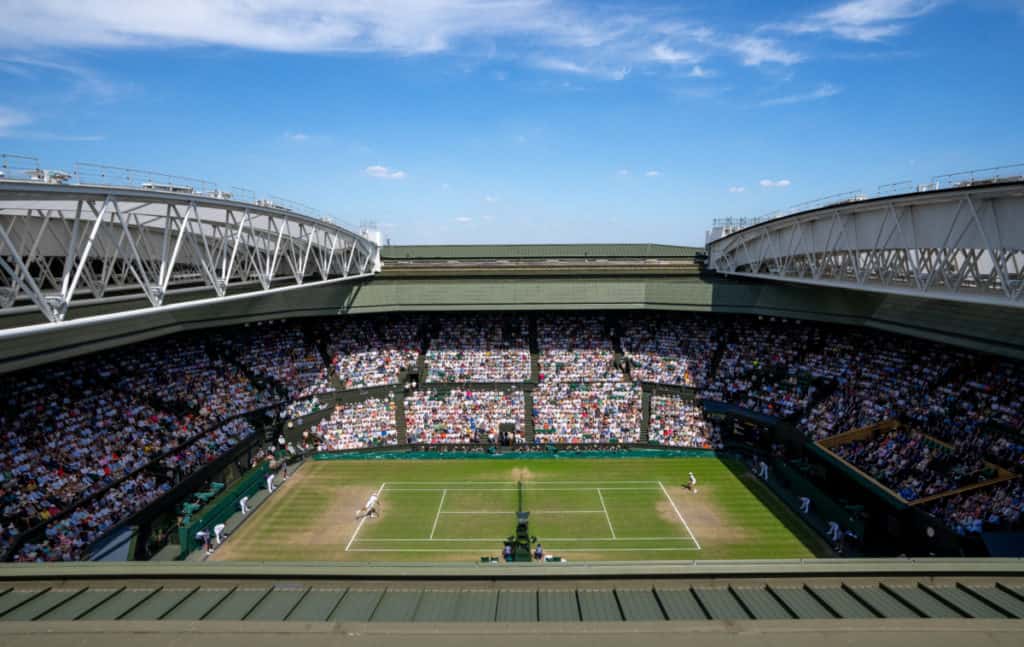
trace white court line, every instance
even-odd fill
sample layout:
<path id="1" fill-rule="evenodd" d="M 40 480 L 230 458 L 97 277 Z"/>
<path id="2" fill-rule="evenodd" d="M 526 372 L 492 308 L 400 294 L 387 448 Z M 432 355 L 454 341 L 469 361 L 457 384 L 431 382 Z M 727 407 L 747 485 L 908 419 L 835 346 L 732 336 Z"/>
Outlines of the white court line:
<path id="1" fill-rule="evenodd" d="M 553 548 L 545 547 L 545 552 L 552 554 L 559 552 L 640 552 L 665 551 L 696 551 L 701 549 L 692 547 L 662 548 L 664 547 L 648 548 L 607 548 L 603 547 L 585 548 Z"/>
<path id="2" fill-rule="evenodd" d="M 599 538 L 545 538 L 545 541 L 560 541 L 564 542 L 577 541 L 602 541 L 606 542 L 615 541 L 623 542 L 638 541 L 676 541 L 692 543 L 693 540 L 687 537 L 671 536 L 669 537 L 633 537 L 612 539 L 607 537 Z M 395 538 L 376 538 L 360 540 L 360 543 L 387 542 L 502 542 L 504 538 L 491 537 L 493 538 L 445 538 L 423 539 Z"/>
<path id="3" fill-rule="evenodd" d="M 675 503 L 662 483 L 659 481 L 658 483 L 672 507 L 675 511 L 679 519 L 682 523 L 696 546 L 697 551 L 701 549 L 699 542 L 688 525 Z"/>
<path id="4" fill-rule="evenodd" d="M 442 495 L 435 518 L 430 535 L 430 539 L 433 539 L 436 529 L 441 513 L 447 493 L 447 489 L 445 489 L 442 494 Z"/>
<path id="5" fill-rule="evenodd" d="M 514 515 L 516 511 L 446 511 L 439 513 L 446 515 L 472 515 L 476 514 L 483 515 Z M 600 514 L 606 511 L 602 510 L 530 510 L 531 515 L 540 514 L 572 514 L 576 513 L 595 514 Z"/>
<path id="6" fill-rule="evenodd" d="M 353 534 L 345 548 L 345 552 L 349 551 L 351 546 L 355 540 L 361 528 L 367 517 L 365 516 L 360 519 L 360 520 Z M 378 498 L 384 489 L 386 482 L 383 482 L 379 488 L 376 494 Z"/>
<path id="7" fill-rule="evenodd" d="M 394 487 L 389 486 L 388 492 L 439 492 L 445 490 L 455 492 L 517 492 L 519 488 L 444 488 L 440 487 L 428 488 Z M 529 487 L 524 490 L 528 492 L 536 492 L 551 491 L 555 492 L 566 491 L 587 491 L 597 489 L 593 486 L 579 486 L 577 487 Z M 605 491 L 658 491 L 657 484 L 647 487 L 601 487 Z"/>
<path id="8" fill-rule="evenodd" d="M 607 522 L 612 535 L 612 539 L 616 539 L 616 535 L 610 519 L 610 517 L 602 495 L 601 488 L 598 488 L 597 491 L 602 507 Z"/>
<path id="9" fill-rule="evenodd" d="M 392 485 L 445 485 L 449 486 L 462 484 L 475 485 L 499 485 L 518 484 L 520 481 L 462 481 L 452 482 L 446 481 L 442 482 L 438 481 L 398 481 L 396 482 L 388 482 Z M 583 481 L 546 481 L 528 480 L 521 482 L 525 485 L 534 484 L 598 484 L 602 485 L 607 484 L 636 484 L 640 483 L 645 484 L 657 485 L 660 481 L 648 480 L 631 480 L 609 481 L 605 480 Z"/>
<path id="10" fill-rule="evenodd" d="M 593 548 L 545 548 L 546 552 L 550 553 L 563 552 L 643 552 L 660 551 L 664 552 L 695 551 L 700 549 L 692 547 L 666 548 L 611 548 L 595 547 Z M 349 552 L 376 552 L 409 553 L 435 552 L 442 553 L 451 553 L 453 549 L 447 548 L 440 549 L 422 548 L 355 548 Z M 476 547 L 471 548 L 482 551 L 494 551 L 495 547 L 491 545 Z M 469 547 L 462 550 L 469 550 Z"/>

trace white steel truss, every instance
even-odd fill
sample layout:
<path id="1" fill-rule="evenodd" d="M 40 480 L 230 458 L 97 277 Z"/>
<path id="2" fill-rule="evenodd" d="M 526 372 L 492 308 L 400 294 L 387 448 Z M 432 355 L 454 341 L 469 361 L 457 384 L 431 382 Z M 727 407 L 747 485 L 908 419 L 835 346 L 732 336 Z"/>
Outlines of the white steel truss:
<path id="1" fill-rule="evenodd" d="M 202 300 L 243 292 L 338 279 L 366 277 L 380 270 L 379 247 L 375 242 L 331 223 L 276 207 L 160 191 L 80 185 L 55 185 L 0 180 L 0 313 L 36 308 L 50 322 L 63 322 L 72 303 L 110 301 L 118 297 L 144 297 L 154 309 L 163 305 L 167 296 L 178 293 Z"/>
<path id="2" fill-rule="evenodd" d="M 719 273 L 801 283 L 1005 306 L 1024 307 L 1024 184 L 1018 183 L 927 192 L 823 208 L 758 224 L 708 244 L 708 265 Z"/>

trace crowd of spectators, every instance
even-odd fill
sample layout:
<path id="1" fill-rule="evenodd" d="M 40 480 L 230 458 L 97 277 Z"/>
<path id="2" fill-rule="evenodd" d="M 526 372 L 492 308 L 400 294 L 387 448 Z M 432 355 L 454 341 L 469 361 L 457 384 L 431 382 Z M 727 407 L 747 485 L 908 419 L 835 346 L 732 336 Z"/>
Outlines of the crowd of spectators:
<path id="1" fill-rule="evenodd" d="M 1024 404 L 1024 375 L 1005 359 L 993 363 L 967 371 L 960 371 L 906 412 L 905 417 L 925 432 L 955 445 L 958 451 L 986 458 L 1005 467 L 1024 472 L 1024 436 L 1020 434 Z"/>
<path id="2" fill-rule="evenodd" d="M 630 363 L 632 379 L 643 382 L 699 388 L 705 386 L 719 342 L 718 327 L 711 318 L 692 315 L 676 316 L 648 315 L 633 315 L 624 320 L 621 341 L 623 351 Z"/>
<path id="3" fill-rule="evenodd" d="M 531 371 L 528 322 L 525 316 L 469 315 L 457 317 L 441 317 L 434 323 L 436 331 L 430 340 L 429 349 L 425 357 L 428 370 L 427 382 L 522 382 L 529 379 Z"/>
<path id="4" fill-rule="evenodd" d="M 651 443 L 665 446 L 716 449 L 722 447 L 717 429 L 705 418 L 702 408 L 697 402 L 670 396 L 652 395 L 651 400 L 649 439 Z"/>
<path id="5" fill-rule="evenodd" d="M 285 390 L 288 400 L 292 401 L 332 390 L 329 370 L 315 346 L 307 340 L 303 330 L 293 322 L 273 322 L 247 326 L 235 333 L 226 333 L 214 339 L 257 377 L 273 380 Z"/>
<path id="6" fill-rule="evenodd" d="M 968 485 L 977 483 L 985 479 L 986 466 L 983 461 L 958 453 L 926 436 L 912 431 L 897 430 L 880 434 L 874 438 L 855 441 L 831 447 L 833 452 L 872 477 L 907 501 L 943 493 Z"/>
<path id="7" fill-rule="evenodd" d="M 537 326 L 540 371 L 539 380 L 543 382 L 611 382 L 624 380 L 622 371 L 614 365 L 614 349 L 604 317 L 586 315 L 578 316 L 552 315 L 539 319 Z"/>
<path id="8" fill-rule="evenodd" d="M 169 406 L 188 410 L 193 426 L 205 426 L 272 403 L 279 397 L 254 385 L 242 369 L 224 356 L 213 352 L 198 339 L 177 336 L 135 347 L 117 356 L 123 376 L 119 385 L 120 390 L 145 394 L 148 399 L 164 403 Z"/>
<path id="9" fill-rule="evenodd" d="M 54 561 L 70 561 L 79 560 L 86 556 L 89 547 L 109 529 L 125 518 L 148 505 L 171 489 L 171 483 L 146 472 L 142 472 L 109 489 L 101 496 L 77 508 L 65 517 L 47 527 L 43 539 L 25 543 L 14 559 L 19 562 Z"/>
<path id="10" fill-rule="evenodd" d="M 423 389 L 405 397 L 405 417 L 407 438 L 410 444 L 437 444 L 498 443 L 501 423 L 513 424 L 517 435 L 523 434 L 525 426 L 525 400 L 522 390 L 501 391 L 456 389 L 445 391 Z"/>
<path id="11" fill-rule="evenodd" d="M 533 393 L 534 407 L 533 415 L 535 443 L 637 443 L 641 434 L 641 390 L 637 383 L 621 382 L 542 382 Z"/>
<path id="12" fill-rule="evenodd" d="M 803 412 L 816 392 L 816 387 L 800 361 L 806 353 L 820 344 L 821 329 L 798 321 L 772 318 L 743 318 L 722 323 L 721 334 L 726 340 L 714 377 L 701 392 L 702 398 L 731 403 L 762 414 L 779 418 L 787 418 Z"/>
<path id="13" fill-rule="evenodd" d="M 3 524 L 20 532 L 49 519 L 78 500 L 95 492 L 146 464 L 161 452 L 185 440 L 190 431 L 178 418 L 110 385 L 116 377 L 113 367 L 101 360 L 96 362 L 95 374 L 84 360 L 47 371 L 13 376 L 0 383 L 0 390 L 8 399 L 0 417 L 0 503 L 3 507 Z"/>
<path id="14" fill-rule="evenodd" d="M 359 402 L 338 404 L 330 416 L 321 421 L 315 428 L 318 451 L 332 451 L 394 445 L 398 442 L 394 397 L 385 398 L 370 398 Z"/>
<path id="15" fill-rule="evenodd" d="M 321 411 L 324 405 L 318 397 L 313 397 L 295 401 L 289 403 L 281 410 L 280 417 L 285 420 L 294 420 Z"/>
<path id="16" fill-rule="evenodd" d="M 987 530 L 1020 529 L 1024 510 L 1024 482 L 1020 478 L 990 486 L 969 491 L 938 500 L 931 505 L 928 511 L 943 521 L 946 525 L 959 534 L 969 534 L 980 533 Z"/>
<path id="17" fill-rule="evenodd" d="M 415 316 L 386 317 L 346 317 L 330 320 L 321 324 L 318 333 L 325 341 L 333 369 L 338 376 L 343 390 L 378 386 L 398 383 L 401 371 L 415 366 L 420 349 L 419 334 L 421 319 Z"/>
<path id="18" fill-rule="evenodd" d="M 830 348 L 836 380 L 834 390 L 803 416 L 800 426 L 813 440 L 899 417 L 927 400 L 942 378 L 963 360 L 963 352 L 925 342 L 901 338 L 871 336 L 859 331 L 849 331 L 850 343 L 832 345 L 832 337 L 826 342 Z"/>

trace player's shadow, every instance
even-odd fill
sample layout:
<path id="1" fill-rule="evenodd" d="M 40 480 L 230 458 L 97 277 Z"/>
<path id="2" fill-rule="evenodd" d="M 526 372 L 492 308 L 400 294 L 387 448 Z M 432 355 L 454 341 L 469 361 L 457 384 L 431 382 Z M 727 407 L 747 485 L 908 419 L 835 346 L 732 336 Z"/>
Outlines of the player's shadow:
<path id="1" fill-rule="evenodd" d="M 742 460 L 722 457 L 722 461 L 739 482 L 800 541 L 802 545 L 816 557 L 834 557 L 835 555 L 825 540 L 818 535 L 816 531 L 803 521 L 797 512 L 785 504 L 768 486 L 763 483 L 750 471 Z"/>

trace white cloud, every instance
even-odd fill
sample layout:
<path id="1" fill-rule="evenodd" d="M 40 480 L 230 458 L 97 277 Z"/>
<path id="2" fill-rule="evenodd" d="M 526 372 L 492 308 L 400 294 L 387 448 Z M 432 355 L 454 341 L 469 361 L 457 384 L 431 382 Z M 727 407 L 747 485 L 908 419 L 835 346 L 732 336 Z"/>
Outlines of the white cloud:
<path id="1" fill-rule="evenodd" d="M 498 201 L 498 198 L 494 196 L 490 195 L 485 195 L 483 198 L 484 201 L 488 203 L 494 203 Z"/>
<path id="2" fill-rule="evenodd" d="M 77 95 L 87 95 L 101 101 L 108 101 L 114 99 L 125 90 L 108 81 L 91 69 L 75 64 L 70 64 L 44 58 L 15 55 L 0 57 L 0 69 L 21 78 L 36 79 L 41 71 L 49 79 L 56 75 L 71 81 L 68 92 Z M 12 47 L 22 41 L 4 42 L 5 47 Z M 0 37 L 4 31 L 4 24 L 0 21 Z"/>
<path id="3" fill-rule="evenodd" d="M 747 66 L 758 66 L 765 63 L 774 63 L 784 65 L 793 65 L 802 61 L 803 55 L 784 49 L 776 40 L 755 36 L 745 36 L 733 40 L 727 47 L 739 55 L 743 64 Z"/>
<path id="4" fill-rule="evenodd" d="M 706 69 L 699 65 L 694 65 L 687 76 L 694 78 L 710 78 L 716 74 L 711 70 Z"/>
<path id="5" fill-rule="evenodd" d="M 840 93 L 841 89 L 829 83 L 825 83 L 813 91 L 805 93 L 795 94 L 762 101 L 760 105 L 765 106 L 769 106 L 786 105 L 829 98 Z"/>
<path id="6" fill-rule="evenodd" d="M 901 33 L 904 29 L 907 21 L 929 13 L 947 0 L 851 0 L 794 22 L 768 26 L 768 27 L 799 34 L 816 33 L 830 33 L 840 38 L 859 41 L 875 41 Z"/>
<path id="7" fill-rule="evenodd" d="M 770 188 L 783 188 L 787 187 L 791 185 L 791 181 L 787 179 L 774 180 L 766 179 L 762 179 L 759 183 L 761 187 Z"/>
<path id="8" fill-rule="evenodd" d="M 628 169 L 622 168 L 624 169 L 620 169 L 615 173 L 619 176 L 625 177 L 630 175 L 630 170 Z"/>
<path id="9" fill-rule="evenodd" d="M 645 176 L 650 177 L 658 177 L 662 175 L 661 171 L 655 170 L 649 170 L 645 172 Z"/>
<path id="10" fill-rule="evenodd" d="M 404 171 L 392 169 L 386 166 L 380 165 L 373 165 L 365 168 L 364 173 L 368 176 L 381 179 L 396 180 L 401 180 L 406 178 L 406 174 Z"/>
<path id="11" fill-rule="evenodd" d="M 731 193 L 741 193 L 745 192 L 745 187 L 739 186 L 732 186 L 734 187 L 729 187 L 728 191 Z"/>
<path id="12" fill-rule="evenodd" d="M 155 0 L 126 3 L 122 0 L 36 0 L 3 3 L 0 40 L 8 50 L 35 51 L 44 46 L 109 48 L 228 47 L 281 52 L 347 52 L 407 55 L 439 53 L 462 47 L 466 51 L 494 53 L 548 70 L 620 81 L 639 65 L 694 65 L 712 55 L 738 56 L 746 66 L 767 63 L 793 64 L 803 59 L 770 38 L 717 31 L 707 25 L 675 19 L 670 12 L 638 9 L 625 3 L 616 8 L 566 0 L 380 0 L 371 2 L 350 0 Z M 497 81 L 507 78 L 503 70 L 492 74 Z"/>
<path id="13" fill-rule="evenodd" d="M 287 140 L 294 142 L 304 142 L 310 140 L 310 135 L 303 133 L 286 133 L 285 136 Z"/>
<path id="14" fill-rule="evenodd" d="M 5 106 L 0 106 L 0 136 L 6 135 L 14 128 L 31 123 L 31 118 L 27 115 L 21 112 Z"/>
<path id="15" fill-rule="evenodd" d="M 463 224 L 468 223 L 472 221 L 471 217 L 464 216 L 460 216 L 455 218 L 455 221 Z"/>
<path id="16" fill-rule="evenodd" d="M 541 57 L 532 61 L 536 67 L 549 71 L 596 77 L 607 80 L 622 81 L 630 72 L 630 66 L 609 66 L 593 64 L 582 64 L 566 59 L 547 57 Z"/>
<path id="17" fill-rule="evenodd" d="M 701 58 L 690 52 L 677 50 L 664 43 L 658 43 L 651 47 L 650 52 L 650 56 L 651 60 L 662 63 L 671 64 L 679 64 L 683 63 L 688 64 L 694 63 Z"/>

